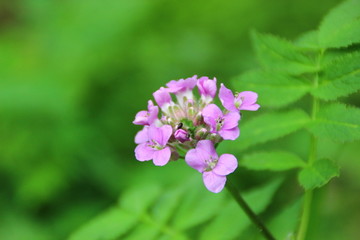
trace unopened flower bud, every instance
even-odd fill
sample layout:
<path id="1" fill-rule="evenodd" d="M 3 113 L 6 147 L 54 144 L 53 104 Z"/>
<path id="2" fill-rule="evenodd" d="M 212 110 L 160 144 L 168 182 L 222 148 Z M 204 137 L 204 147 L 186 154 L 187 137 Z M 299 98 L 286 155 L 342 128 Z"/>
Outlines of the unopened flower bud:
<path id="1" fill-rule="evenodd" d="M 183 129 L 179 129 L 175 131 L 174 136 L 174 137 L 182 143 L 186 141 L 189 141 L 190 140 L 189 135 L 187 131 Z"/>
<path id="2" fill-rule="evenodd" d="M 200 128 L 200 129 L 196 131 L 195 136 L 196 139 L 198 140 L 205 139 L 208 132 L 209 131 L 205 128 Z"/>

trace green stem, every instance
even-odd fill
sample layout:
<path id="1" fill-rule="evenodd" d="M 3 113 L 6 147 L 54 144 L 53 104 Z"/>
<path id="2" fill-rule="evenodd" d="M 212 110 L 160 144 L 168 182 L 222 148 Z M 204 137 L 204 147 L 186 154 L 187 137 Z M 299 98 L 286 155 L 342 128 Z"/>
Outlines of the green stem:
<path id="1" fill-rule="evenodd" d="M 243 210 L 249 218 L 252 221 L 267 240 L 275 240 L 275 239 L 266 227 L 258 217 L 252 210 L 242 197 L 239 192 L 238 189 L 229 182 L 226 185 L 226 187 L 237 202 L 238 204 Z"/>
<path id="2" fill-rule="evenodd" d="M 297 240 L 305 240 L 307 231 L 309 224 L 311 209 L 311 205 L 313 197 L 313 191 L 314 190 L 310 189 L 305 192 L 304 196 L 304 200 L 300 224 L 297 236 Z M 317 157 L 317 138 L 313 135 L 311 135 L 311 139 L 309 156 L 308 163 L 309 166 L 312 166 L 315 161 Z M 317 113 L 319 109 L 319 102 L 317 98 L 316 97 L 312 97 L 312 101 L 311 118 L 312 120 L 316 120 Z M 319 82 L 319 75 L 320 74 L 316 73 L 313 83 L 313 87 L 317 89 Z M 320 53 L 317 62 L 317 66 L 319 70 L 320 68 L 320 63 L 324 54 L 325 50 L 323 49 Z"/>

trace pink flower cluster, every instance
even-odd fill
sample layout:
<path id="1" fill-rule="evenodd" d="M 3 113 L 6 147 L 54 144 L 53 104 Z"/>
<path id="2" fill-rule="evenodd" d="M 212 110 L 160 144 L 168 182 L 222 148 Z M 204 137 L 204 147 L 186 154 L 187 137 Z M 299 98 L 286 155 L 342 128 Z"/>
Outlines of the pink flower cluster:
<path id="1" fill-rule="evenodd" d="M 260 107 L 257 103 L 257 93 L 249 91 L 240 92 L 234 95 L 232 91 L 221 84 L 218 96 L 225 110 L 221 110 L 213 101 L 217 91 L 216 78 L 200 77 L 195 76 L 185 79 L 173 80 L 153 93 L 157 106 L 149 99 L 148 104 L 148 109 L 137 113 L 133 124 L 145 126 L 142 130 L 138 132 L 135 138 L 136 147 L 135 154 L 137 160 L 144 161 L 153 160 L 154 165 L 163 166 L 171 160 L 176 160 L 180 158 L 185 158 L 186 163 L 191 167 L 202 173 L 204 183 L 207 189 L 218 194 L 224 187 L 226 182 L 226 176 L 234 171 L 237 167 L 237 159 L 231 154 L 224 154 L 219 157 L 215 150 L 215 145 L 224 140 L 234 140 L 238 138 L 240 133 L 238 124 L 241 117 L 240 110 L 256 111 Z M 195 96 L 193 90 L 197 86 L 199 95 Z M 162 114 L 159 119 L 160 109 Z"/>

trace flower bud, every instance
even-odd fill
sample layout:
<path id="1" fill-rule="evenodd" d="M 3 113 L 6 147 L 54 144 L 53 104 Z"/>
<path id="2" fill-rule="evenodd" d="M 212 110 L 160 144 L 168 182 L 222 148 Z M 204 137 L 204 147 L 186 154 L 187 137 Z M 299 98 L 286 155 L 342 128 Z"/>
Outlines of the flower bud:
<path id="1" fill-rule="evenodd" d="M 175 131 L 174 136 L 174 137 L 182 143 L 186 141 L 189 141 L 190 140 L 189 135 L 187 131 L 183 129 L 179 129 Z"/>
<path id="2" fill-rule="evenodd" d="M 198 140 L 205 139 L 208 132 L 209 131 L 205 128 L 200 128 L 200 129 L 196 131 L 195 136 L 196 139 Z"/>

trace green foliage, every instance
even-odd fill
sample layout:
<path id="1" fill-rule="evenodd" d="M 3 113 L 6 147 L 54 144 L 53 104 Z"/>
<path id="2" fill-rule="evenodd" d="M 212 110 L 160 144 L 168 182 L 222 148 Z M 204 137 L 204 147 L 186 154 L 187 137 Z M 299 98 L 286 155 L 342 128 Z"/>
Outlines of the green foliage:
<path id="1" fill-rule="evenodd" d="M 269 152 L 258 152 L 247 155 L 244 156 L 242 160 L 241 165 L 253 170 L 266 170 L 281 171 L 296 168 L 300 168 L 306 165 L 304 161 L 299 157 L 291 152 L 279 151 L 273 151 Z"/>
<path id="2" fill-rule="evenodd" d="M 283 107 L 288 105 L 299 99 L 307 93 L 311 89 L 311 85 L 307 82 L 297 78 L 275 71 L 249 71 L 243 74 L 237 79 L 236 78 L 233 85 L 235 89 L 244 90 L 251 90 L 257 92 L 259 96 L 258 102 L 263 107 Z"/>
<path id="3" fill-rule="evenodd" d="M 324 72 L 320 79 L 319 85 L 315 88 L 311 92 L 314 96 L 324 100 L 334 100 L 338 98 L 355 92 L 360 89 L 360 52 L 356 52 L 348 54 L 344 54 L 324 66 L 323 70 Z"/>
<path id="4" fill-rule="evenodd" d="M 283 209 L 270 221 L 268 226 L 272 231 L 274 233 L 274 237 L 277 239 L 282 240 L 289 240 L 294 239 L 295 234 L 295 230 L 299 221 L 299 217 L 301 204 L 301 200 L 297 200 L 287 206 Z"/>
<path id="5" fill-rule="evenodd" d="M 333 177 L 335 177 L 339 176 L 339 169 L 335 163 L 327 159 L 323 159 L 321 160 L 315 161 L 312 165 L 305 168 L 301 171 L 300 172 L 298 178 L 300 183 L 306 190 L 315 188 L 320 187 L 324 185 L 330 181 Z"/>
<path id="6" fill-rule="evenodd" d="M 309 117 L 304 111 L 297 109 L 285 112 L 281 112 L 265 113 L 259 116 L 247 121 L 242 124 L 240 122 L 241 132 L 241 137 L 234 141 L 228 142 L 226 144 L 222 144 L 217 148 L 224 153 L 224 151 L 231 152 L 238 152 L 239 150 L 243 150 L 249 147 L 260 143 L 264 143 L 271 140 L 274 140 L 294 132 L 302 128 L 307 125 L 309 121 Z"/>
<path id="7" fill-rule="evenodd" d="M 333 48 L 346 47 L 354 43 L 360 42 L 360 4 L 359 0 L 349 0 L 345 1 L 337 7 L 332 10 L 323 20 L 319 28 L 319 42 L 322 48 Z"/>
<path id="8" fill-rule="evenodd" d="M 324 139 L 329 139 L 335 142 L 346 142 L 360 139 L 360 109 L 337 102 L 329 102 L 359 91 L 360 87 L 360 54 L 356 46 L 348 46 L 360 42 L 360 2 L 351 0 L 343 3 L 329 13 L 324 19 L 318 31 L 311 31 L 304 34 L 293 43 L 289 41 L 267 34 L 253 33 L 253 43 L 261 68 L 256 70 L 251 70 L 234 79 L 233 83 L 236 88 L 259 92 L 260 111 L 266 111 L 266 107 L 290 108 L 293 110 L 266 112 L 248 120 L 241 126 L 242 132 L 241 138 L 233 143 L 228 143 L 221 150 L 246 150 L 249 146 L 254 147 L 265 142 L 272 141 L 301 129 L 307 129 L 310 133 L 312 153 L 309 159 L 318 158 L 315 142 Z M 242 166 L 254 170 L 271 170 L 276 171 L 299 168 L 299 182 L 306 189 L 323 186 L 333 177 L 338 175 L 338 169 L 333 162 L 326 160 L 319 160 L 312 164 L 305 164 L 290 148 L 289 151 L 256 151 L 243 157 Z M 298 109 L 294 110 L 291 105 L 303 105 L 306 100 L 311 102 L 311 106 L 305 111 Z M 310 93 L 310 100 L 303 98 L 308 93 Z M 341 47 L 341 50 L 332 49 Z"/>
<path id="9" fill-rule="evenodd" d="M 308 128 L 312 133 L 318 137 L 325 137 L 337 142 L 341 142 L 359 140 L 360 138 L 360 109 L 358 108 L 347 106 L 341 103 L 332 103 L 334 104 L 327 105 L 321 108 L 316 119 L 310 123 Z"/>
<path id="10" fill-rule="evenodd" d="M 240 234 L 250 223 L 247 217 L 239 208 L 235 202 L 224 194 L 214 195 L 210 193 L 198 184 L 198 178 L 191 181 L 184 182 L 181 187 L 176 187 L 172 189 L 160 189 L 158 183 L 153 185 L 149 184 L 141 186 L 137 186 L 121 195 L 119 205 L 112 208 L 106 211 L 83 226 L 70 237 L 70 240 L 87 240 L 136 239 L 192 239 L 194 234 L 188 231 L 202 224 L 206 223 L 205 229 L 195 234 L 200 236 L 196 239 L 220 239 L 232 239 Z M 246 193 L 244 197 L 257 212 L 262 212 L 270 202 L 274 193 L 280 184 L 280 181 L 274 181 L 251 192 Z"/>
<path id="11" fill-rule="evenodd" d="M 252 35 L 254 44 L 258 59 L 264 69 L 292 74 L 298 74 L 317 71 L 317 67 L 313 64 L 311 59 L 306 55 L 298 48 L 288 41 L 268 34 L 262 34 L 254 32 Z"/>

